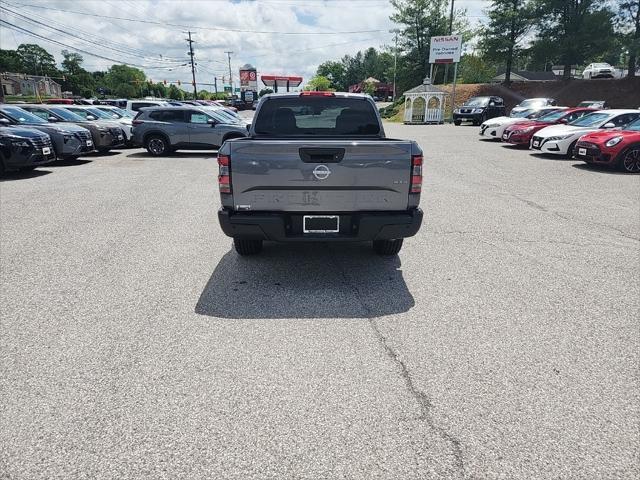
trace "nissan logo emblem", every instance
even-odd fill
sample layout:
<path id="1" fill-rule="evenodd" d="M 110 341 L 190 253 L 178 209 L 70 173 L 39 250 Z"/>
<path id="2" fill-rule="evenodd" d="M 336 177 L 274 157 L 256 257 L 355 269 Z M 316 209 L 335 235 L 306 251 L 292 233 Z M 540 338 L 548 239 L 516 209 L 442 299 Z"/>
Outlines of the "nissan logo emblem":
<path id="1" fill-rule="evenodd" d="M 313 171 L 313 175 L 319 180 L 323 180 L 327 178 L 331 173 L 330 169 L 325 165 L 319 165 L 315 167 Z"/>

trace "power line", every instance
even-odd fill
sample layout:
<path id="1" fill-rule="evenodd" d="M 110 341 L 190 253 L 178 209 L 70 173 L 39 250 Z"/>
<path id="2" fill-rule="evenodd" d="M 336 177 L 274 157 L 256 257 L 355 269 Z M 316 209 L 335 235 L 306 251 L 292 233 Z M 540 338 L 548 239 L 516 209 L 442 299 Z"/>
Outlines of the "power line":
<path id="1" fill-rule="evenodd" d="M 49 23 L 57 25 L 68 30 L 71 27 L 47 17 L 37 16 L 36 15 L 27 17 L 15 11 L 11 10 L 4 6 L 0 5 L 1 8 L 9 12 L 15 16 L 19 16 L 26 21 L 35 22 L 45 27 L 87 42 L 106 48 L 127 54 L 134 52 L 132 55 L 147 59 L 150 58 L 154 60 L 159 60 L 155 57 L 160 56 L 160 61 L 170 63 L 179 63 L 185 61 L 182 59 L 174 58 L 132 47 L 124 44 L 118 43 L 97 35 L 93 32 L 89 32 L 82 30 L 75 26 L 73 28 L 73 34 L 66 30 L 60 30 L 48 25 Z M 76 33 L 83 34 L 90 38 L 98 41 L 86 39 L 75 34 Z M 5 2 L 4 3 L 15 8 L 20 8 L 15 5 Z M 47 24 L 44 24 L 35 19 L 45 20 Z"/>
<path id="2" fill-rule="evenodd" d="M 171 61 L 163 59 L 157 60 L 159 59 L 150 58 L 148 54 L 141 54 L 120 48 L 109 46 L 93 40 L 84 38 L 69 32 L 46 24 L 37 20 L 30 18 L 8 9 L 0 5 L 0 9 L 26 21 L 29 23 L 66 35 L 75 39 L 80 40 L 89 44 L 92 46 L 96 46 L 129 56 L 141 58 L 145 60 L 152 60 L 164 62 L 169 66 L 169 64 L 176 65 L 180 61 Z"/>
<path id="3" fill-rule="evenodd" d="M 37 8 L 75 14 L 115 20 L 119 20 L 164 26 L 169 26 L 192 30 L 207 30 L 245 33 L 264 34 L 297 35 L 337 35 L 350 34 L 373 33 L 385 31 L 380 29 L 372 30 L 346 31 L 318 32 L 294 32 L 272 31 L 263 31 L 243 29 L 238 29 L 219 27 L 205 27 L 193 26 L 148 20 L 103 15 L 85 12 L 81 12 L 62 9 L 40 5 L 30 5 L 22 5 L 21 7 Z"/>
<path id="4" fill-rule="evenodd" d="M 167 68 L 166 66 L 158 67 L 152 67 L 147 65 L 143 65 L 130 62 L 124 62 L 108 57 L 66 44 L 57 40 L 51 39 L 11 23 L 0 18 L 0 23 L 4 24 L 8 28 L 45 41 L 51 43 L 94 57 L 109 61 L 115 64 L 123 64 L 145 69 L 163 68 Z"/>

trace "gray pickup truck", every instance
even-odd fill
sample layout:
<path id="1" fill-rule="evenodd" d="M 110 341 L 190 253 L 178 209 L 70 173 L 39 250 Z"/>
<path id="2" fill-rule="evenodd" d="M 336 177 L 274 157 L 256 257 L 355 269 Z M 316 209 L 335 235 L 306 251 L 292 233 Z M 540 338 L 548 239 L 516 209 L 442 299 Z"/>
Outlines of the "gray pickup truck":
<path id="1" fill-rule="evenodd" d="M 311 242 L 373 241 L 374 250 L 380 255 L 394 255 L 399 252 L 404 238 L 415 235 L 421 226 L 423 214 L 419 206 L 422 180 L 422 151 L 415 141 L 386 138 L 377 108 L 370 96 L 328 92 L 304 92 L 300 94 L 276 94 L 263 97 L 258 106 L 248 137 L 225 141 L 218 153 L 219 174 L 218 178 L 222 207 L 218 212 L 219 222 L 225 234 L 233 238 L 236 251 L 243 255 L 260 253 L 264 240 L 280 242 Z"/>

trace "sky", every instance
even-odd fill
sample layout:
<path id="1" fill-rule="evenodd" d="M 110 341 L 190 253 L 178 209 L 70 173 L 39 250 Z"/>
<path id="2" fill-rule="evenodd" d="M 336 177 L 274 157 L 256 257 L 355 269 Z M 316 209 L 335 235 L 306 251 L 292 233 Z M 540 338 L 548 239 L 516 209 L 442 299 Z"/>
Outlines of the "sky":
<path id="1" fill-rule="evenodd" d="M 392 44 L 393 34 L 388 31 L 395 27 L 389 18 L 393 10 L 388 0 L 0 0 L 0 19 L 22 30 L 0 24 L 0 48 L 13 50 L 21 43 L 36 43 L 48 50 L 60 62 L 62 49 L 78 48 L 84 57 L 86 70 L 105 70 L 114 63 L 124 63 L 141 68 L 152 81 L 191 81 L 186 31 L 191 30 L 197 67 L 196 80 L 201 84 L 214 82 L 214 77 L 228 82 L 229 72 L 227 51 L 231 51 L 231 67 L 236 87 L 239 67 L 247 63 L 256 66 L 258 74 L 299 75 L 306 80 L 313 76 L 319 64 L 327 60 L 338 60 L 343 56 L 372 46 L 377 48 Z M 455 7 L 466 8 L 472 24 L 483 20 L 483 10 L 488 6 L 489 0 L 455 0 Z M 27 31 L 40 36 L 34 38 Z M 87 52 L 103 57 L 91 56 Z"/>

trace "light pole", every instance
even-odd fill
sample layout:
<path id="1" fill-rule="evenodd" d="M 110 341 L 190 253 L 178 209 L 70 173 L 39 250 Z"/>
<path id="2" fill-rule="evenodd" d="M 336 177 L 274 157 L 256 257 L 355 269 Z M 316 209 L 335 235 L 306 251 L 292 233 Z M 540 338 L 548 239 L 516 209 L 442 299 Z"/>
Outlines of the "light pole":
<path id="1" fill-rule="evenodd" d="M 395 102 L 396 98 L 396 87 L 397 69 L 397 65 L 398 43 L 398 36 L 399 30 L 397 29 L 393 29 L 389 32 L 395 34 L 394 60 L 393 86 L 393 102 Z"/>

